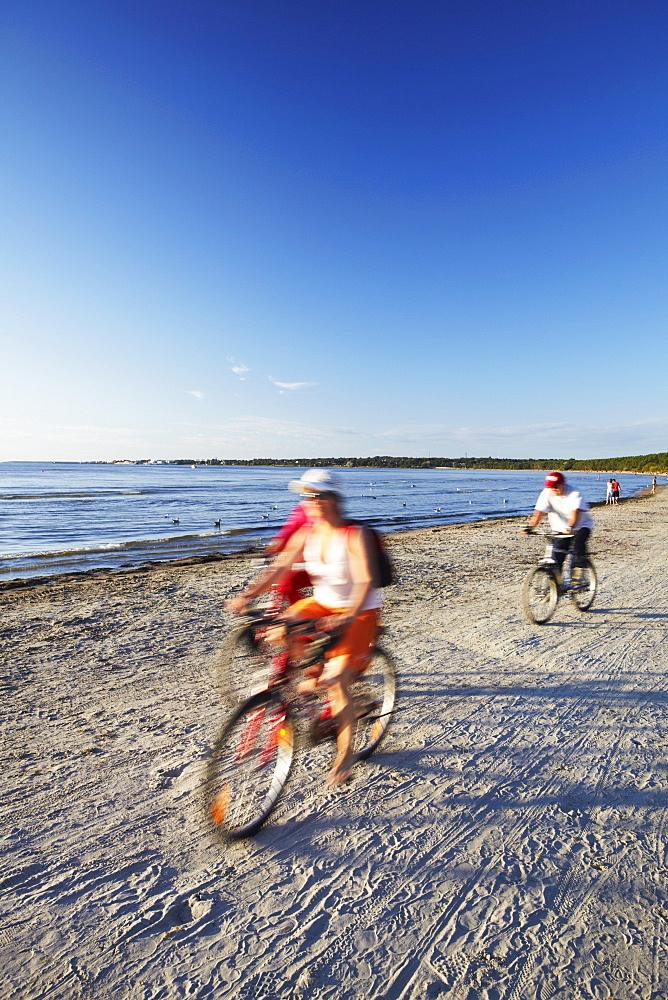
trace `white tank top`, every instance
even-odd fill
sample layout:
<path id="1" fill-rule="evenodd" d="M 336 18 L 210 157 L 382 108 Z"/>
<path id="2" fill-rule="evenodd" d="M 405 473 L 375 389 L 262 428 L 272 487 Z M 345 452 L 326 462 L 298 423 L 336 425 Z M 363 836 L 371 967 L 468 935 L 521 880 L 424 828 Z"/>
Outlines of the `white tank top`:
<path id="1" fill-rule="evenodd" d="M 353 584 L 347 540 L 348 528 L 335 529 L 330 538 L 325 562 L 322 558 L 322 537 L 318 532 L 310 531 L 304 545 L 304 562 L 306 570 L 313 581 L 314 599 L 325 608 L 346 608 L 352 606 L 352 594 Z M 368 592 L 361 611 L 379 607 L 382 603 L 380 595 L 372 586 Z"/>

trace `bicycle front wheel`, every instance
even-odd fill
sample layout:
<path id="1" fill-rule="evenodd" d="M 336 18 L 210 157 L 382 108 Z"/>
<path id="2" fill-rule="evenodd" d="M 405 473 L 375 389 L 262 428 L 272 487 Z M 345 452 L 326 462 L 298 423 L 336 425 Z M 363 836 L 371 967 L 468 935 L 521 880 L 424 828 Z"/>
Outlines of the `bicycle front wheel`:
<path id="1" fill-rule="evenodd" d="M 232 706 L 267 688 L 271 671 L 272 651 L 262 640 L 256 637 L 255 630 L 248 625 L 243 625 L 230 633 L 225 639 L 218 653 L 216 664 L 217 683 L 220 696 L 225 703 Z"/>
<path id="2" fill-rule="evenodd" d="M 206 772 L 204 803 L 208 824 L 224 839 L 247 838 L 257 832 L 272 812 L 288 780 L 293 758 L 295 738 L 293 722 L 287 705 L 268 690 L 255 695 L 236 708 L 216 741 Z"/>
<path id="3" fill-rule="evenodd" d="M 529 621 L 539 625 L 545 624 L 553 615 L 557 605 L 559 596 L 557 583 L 554 573 L 546 567 L 540 565 L 531 569 L 525 578 L 522 590 L 522 605 L 526 616 Z"/>
<path id="4" fill-rule="evenodd" d="M 574 605 L 582 612 L 589 610 L 596 596 L 598 584 L 596 570 L 591 560 L 588 560 L 587 565 L 582 568 L 581 576 L 576 586 L 569 590 L 569 595 Z"/>
<path id="5" fill-rule="evenodd" d="M 368 667 L 350 687 L 351 697 L 357 718 L 353 749 L 356 760 L 366 760 L 379 745 L 386 733 L 396 706 L 397 694 L 397 674 L 395 662 L 389 654 L 380 648 L 376 648 Z"/>

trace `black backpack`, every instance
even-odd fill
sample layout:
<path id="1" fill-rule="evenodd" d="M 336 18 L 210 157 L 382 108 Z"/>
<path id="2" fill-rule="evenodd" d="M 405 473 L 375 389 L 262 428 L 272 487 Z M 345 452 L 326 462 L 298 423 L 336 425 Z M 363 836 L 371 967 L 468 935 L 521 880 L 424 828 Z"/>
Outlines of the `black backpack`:
<path id="1" fill-rule="evenodd" d="M 371 561 L 375 564 L 373 575 L 373 584 L 375 588 L 380 589 L 394 584 L 396 579 L 393 565 L 386 547 L 383 535 L 375 529 L 355 519 L 348 519 L 347 524 L 351 526 L 358 526 L 362 528 L 371 557 Z"/>

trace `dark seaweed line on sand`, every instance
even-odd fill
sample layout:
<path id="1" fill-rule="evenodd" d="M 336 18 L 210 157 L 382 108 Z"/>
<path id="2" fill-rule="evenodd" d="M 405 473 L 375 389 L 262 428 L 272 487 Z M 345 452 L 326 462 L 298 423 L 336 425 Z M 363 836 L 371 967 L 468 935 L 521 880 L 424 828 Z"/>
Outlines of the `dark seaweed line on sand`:
<path id="1" fill-rule="evenodd" d="M 0 582 L 0 593 L 14 589 L 49 585 L 60 583 L 85 582 L 91 580 L 106 580 L 118 576 L 149 572 L 155 569 L 184 566 L 190 566 L 234 559 L 239 556 L 256 554 L 264 550 L 256 546 L 249 546 L 229 553 L 211 553 L 172 560 L 156 560 L 143 563 L 130 567 L 126 566 L 118 568 L 106 567 L 97 567 L 91 569 L 40 577 L 22 578 Z"/>

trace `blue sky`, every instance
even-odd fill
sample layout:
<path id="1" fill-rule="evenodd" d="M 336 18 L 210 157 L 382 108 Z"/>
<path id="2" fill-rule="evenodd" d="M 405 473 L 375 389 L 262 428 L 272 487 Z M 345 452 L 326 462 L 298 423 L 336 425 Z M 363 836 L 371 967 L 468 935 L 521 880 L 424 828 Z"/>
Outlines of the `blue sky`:
<path id="1" fill-rule="evenodd" d="M 5 0 L 2 16 L 2 365 L 0 460 L 407 454 L 600 457 L 668 450 L 667 225 L 668 9 L 663 2 L 478 2 L 474 0 L 159 0 Z"/>

